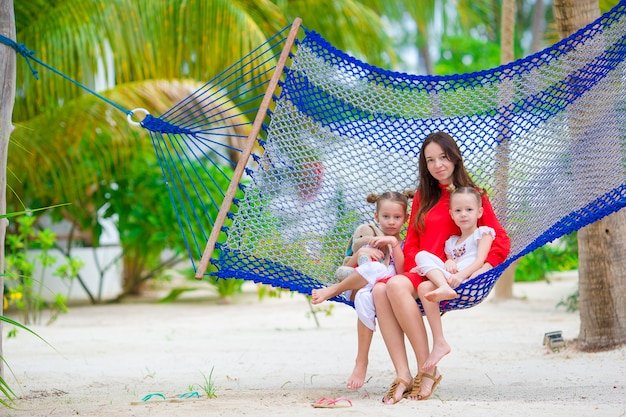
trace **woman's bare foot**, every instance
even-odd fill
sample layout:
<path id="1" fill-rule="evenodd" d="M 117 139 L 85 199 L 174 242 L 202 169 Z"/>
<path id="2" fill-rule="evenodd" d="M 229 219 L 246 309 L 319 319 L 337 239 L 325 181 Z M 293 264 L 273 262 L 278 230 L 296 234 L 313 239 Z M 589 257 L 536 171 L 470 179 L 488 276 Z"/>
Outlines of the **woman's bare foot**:
<path id="1" fill-rule="evenodd" d="M 458 294 L 450 287 L 443 286 L 436 289 L 425 294 L 425 298 L 429 301 L 434 302 L 440 302 L 440 301 L 453 299 L 458 297 Z"/>
<path id="2" fill-rule="evenodd" d="M 336 295 L 333 288 L 332 287 L 327 287 L 319 289 L 312 290 L 311 301 L 312 304 L 319 304 L 331 298 Z"/>
<path id="3" fill-rule="evenodd" d="M 441 359 L 451 351 L 451 347 L 444 341 L 434 343 L 432 350 L 425 362 L 422 370 L 427 373 L 431 373 Z"/>
<path id="4" fill-rule="evenodd" d="M 355 365 L 351 375 L 349 377 L 346 385 L 349 390 L 358 390 L 364 385 L 368 363 L 361 363 L 357 362 Z"/>

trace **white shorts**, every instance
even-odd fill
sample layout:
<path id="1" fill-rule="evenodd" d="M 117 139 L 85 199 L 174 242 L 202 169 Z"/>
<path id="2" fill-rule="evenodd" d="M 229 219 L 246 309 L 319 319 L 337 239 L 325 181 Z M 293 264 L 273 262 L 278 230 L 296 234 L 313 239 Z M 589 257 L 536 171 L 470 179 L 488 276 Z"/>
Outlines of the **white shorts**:
<path id="1" fill-rule="evenodd" d="M 363 324 L 374 332 L 376 327 L 375 321 L 376 313 L 371 288 L 369 285 L 357 291 L 354 302 L 356 312 L 359 319 Z"/>
<path id="2" fill-rule="evenodd" d="M 444 262 L 440 258 L 433 254 L 429 252 L 425 251 L 421 251 L 416 254 L 415 259 L 416 264 L 418 268 L 418 274 L 425 277 L 427 273 L 435 269 L 440 270 L 444 275 L 447 279 L 451 275 L 445 268 Z"/>
<path id="3" fill-rule="evenodd" d="M 388 276 L 388 267 L 380 262 L 373 261 L 371 262 L 367 262 L 355 268 L 355 271 L 359 273 L 372 287 L 379 280 Z"/>

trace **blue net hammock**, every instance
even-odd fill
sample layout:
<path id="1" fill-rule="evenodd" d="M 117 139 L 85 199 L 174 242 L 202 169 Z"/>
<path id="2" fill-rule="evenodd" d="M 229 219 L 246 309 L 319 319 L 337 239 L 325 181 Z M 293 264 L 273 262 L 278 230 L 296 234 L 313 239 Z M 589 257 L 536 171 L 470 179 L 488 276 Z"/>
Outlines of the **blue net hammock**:
<path id="1" fill-rule="evenodd" d="M 451 134 L 460 146 L 467 169 L 478 184 L 487 190 L 498 216 L 512 239 L 511 256 L 501 265 L 461 285 L 458 298 L 441 304 L 442 311 L 472 307 L 484 299 L 509 263 L 547 243 L 617 211 L 626 205 L 626 1 L 622 3 L 589 25 L 551 47 L 510 64 L 481 72 L 448 76 L 418 76 L 384 70 L 364 63 L 333 47 L 320 34 L 295 25 L 284 30 L 159 117 L 148 116 L 141 124 L 149 130 L 192 262 L 199 276 L 249 280 L 308 294 L 312 289 L 331 284 L 335 268 L 342 262 L 346 245 L 356 225 L 371 220 L 373 208 L 364 201 L 369 192 L 416 189 L 418 154 L 423 140 L 430 132 L 442 130 Z M 350 302 L 338 296 L 334 301 Z"/>

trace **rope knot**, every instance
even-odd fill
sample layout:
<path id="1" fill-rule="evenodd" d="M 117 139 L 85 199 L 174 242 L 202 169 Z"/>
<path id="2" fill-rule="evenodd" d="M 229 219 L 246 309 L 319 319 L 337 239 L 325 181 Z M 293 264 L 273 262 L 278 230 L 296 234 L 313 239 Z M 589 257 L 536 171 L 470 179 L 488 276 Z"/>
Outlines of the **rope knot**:
<path id="1" fill-rule="evenodd" d="M 175 134 L 194 134 L 191 130 L 179 127 L 164 120 L 156 117 L 154 117 L 149 114 L 141 121 L 141 126 L 151 131 L 155 132 Z"/>
<path id="2" fill-rule="evenodd" d="M 38 72 L 33 66 L 31 62 L 35 54 L 35 52 L 26 48 L 25 44 L 19 43 L 13 40 L 2 35 L 0 35 L 0 43 L 6 44 L 14 49 L 17 53 L 21 55 L 25 58 L 30 70 L 34 77 L 38 80 Z"/>

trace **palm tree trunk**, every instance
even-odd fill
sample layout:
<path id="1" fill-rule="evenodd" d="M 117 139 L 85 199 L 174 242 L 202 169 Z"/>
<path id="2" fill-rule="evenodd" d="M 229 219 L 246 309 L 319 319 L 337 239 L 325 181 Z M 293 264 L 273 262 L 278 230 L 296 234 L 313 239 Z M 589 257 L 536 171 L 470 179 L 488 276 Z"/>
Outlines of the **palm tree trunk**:
<path id="1" fill-rule="evenodd" d="M 582 229 L 578 233 L 579 255 L 579 284 L 580 328 L 577 346 L 583 351 L 610 349 L 626 343 L 626 305 L 624 297 L 626 293 L 626 242 L 623 237 L 626 232 L 626 210 L 622 210 Z M 597 0 L 555 0 L 553 6 L 558 28 L 561 36 L 565 37 L 597 18 L 600 14 Z M 605 151 L 606 157 L 611 157 L 611 151 Z M 576 126 L 572 126 L 572 130 L 576 131 Z"/>
<path id="2" fill-rule="evenodd" d="M 6 173 L 8 146 L 10 135 L 13 129 L 11 121 L 15 96 L 16 70 L 16 52 L 5 44 L 0 44 L 0 74 L 3 74 L 0 84 L 0 214 L 6 214 Z M 13 0 L 0 0 L 0 34 L 11 39 L 16 38 L 13 4 Z M 4 246 L 7 226 L 7 221 L 3 218 L 0 223 L 0 315 L 3 315 L 4 293 L 4 282 L 3 277 L 5 262 Z M 2 358 L 2 324 L 0 320 L 0 358 Z M 0 379 L 4 374 L 3 361 L 0 360 Z"/>
<path id="3" fill-rule="evenodd" d="M 623 345 L 626 341 L 626 301 L 624 296 L 626 292 L 626 241 L 623 237 L 626 232 L 626 210 L 622 210 L 578 231 L 579 257 L 579 287 L 580 325 L 578 340 L 578 348 L 587 351 L 591 351 L 611 349 Z"/>
<path id="4" fill-rule="evenodd" d="M 542 47 L 542 41 L 545 28 L 545 5 L 544 0 L 536 0 L 533 10 L 532 27 L 532 31 L 531 52 L 534 53 L 539 51 Z"/>
<path id="5" fill-rule="evenodd" d="M 416 19 L 416 23 L 418 26 L 418 34 L 417 47 L 419 56 L 422 60 L 425 73 L 429 75 L 433 74 L 433 64 L 431 54 L 430 56 L 429 44 L 428 40 L 430 39 L 428 28 L 426 22 Z"/>
<path id="6" fill-rule="evenodd" d="M 508 164 L 509 152 L 508 127 L 505 127 L 502 133 L 503 139 L 499 148 L 497 156 L 497 167 L 494 202 L 496 206 L 501 208 L 497 214 L 505 229 L 508 222 L 506 216 L 508 203 L 506 198 L 508 185 Z M 502 5 L 501 28 L 501 34 L 500 39 L 501 45 L 500 64 L 506 64 L 514 60 L 515 8 L 515 0 L 504 0 Z M 498 280 L 495 286 L 494 291 L 495 298 L 499 300 L 509 299 L 513 297 L 513 284 L 517 262 L 513 262 L 504 272 Z M 501 103 L 506 103 L 510 102 L 513 95 L 514 84 L 504 80 L 500 87 L 499 95 Z"/>

